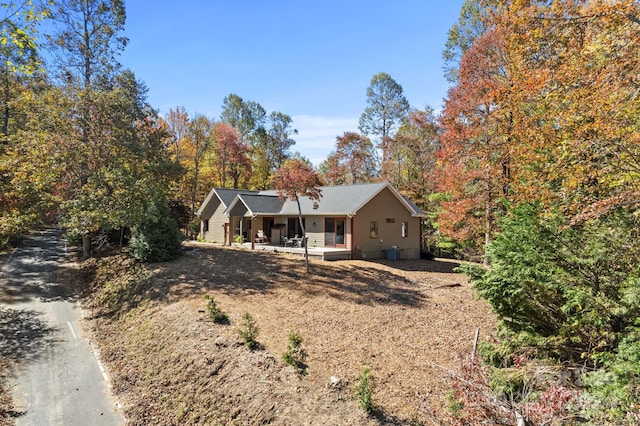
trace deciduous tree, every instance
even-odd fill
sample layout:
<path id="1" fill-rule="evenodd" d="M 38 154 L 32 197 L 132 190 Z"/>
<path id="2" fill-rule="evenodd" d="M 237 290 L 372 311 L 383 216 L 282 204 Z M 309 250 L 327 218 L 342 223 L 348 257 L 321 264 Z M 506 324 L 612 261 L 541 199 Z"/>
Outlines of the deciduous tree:
<path id="1" fill-rule="evenodd" d="M 123 0 L 59 0 L 51 12 L 55 27 L 54 33 L 48 36 L 55 55 L 56 73 L 62 82 L 66 84 L 79 84 L 85 89 L 94 88 L 108 81 L 108 77 L 118 70 L 120 65 L 115 57 L 125 48 L 128 40 L 119 34 L 124 30 L 126 14 Z"/>
<path id="2" fill-rule="evenodd" d="M 427 195 L 435 192 L 433 172 L 436 166 L 436 153 L 440 146 L 438 120 L 432 107 L 427 107 L 423 110 L 413 110 L 404 125 L 400 127 L 394 139 L 393 149 L 390 163 L 394 165 L 395 170 L 387 174 L 392 177 L 391 182 L 397 189 L 401 191 L 424 208 Z"/>
<path id="3" fill-rule="evenodd" d="M 269 155 L 269 140 L 266 128 L 267 117 L 265 109 L 258 103 L 253 101 L 246 101 L 236 94 L 230 94 L 224 99 L 222 108 L 221 121 L 236 129 L 239 134 L 241 143 L 248 145 L 252 169 L 250 182 L 250 186 L 254 188 L 267 189 L 272 174 L 271 161 Z"/>
<path id="4" fill-rule="evenodd" d="M 562 203 L 566 213 L 573 215 L 577 221 L 603 214 L 622 205 L 638 206 L 640 199 L 639 173 L 640 169 L 640 135 L 637 118 L 640 114 L 640 105 L 637 101 L 638 85 L 635 71 L 640 65 L 640 26 L 629 18 L 638 15 L 638 3 L 629 0 L 614 2 L 542 2 L 502 8 L 495 21 L 502 28 L 516 79 L 511 90 L 512 104 L 520 109 L 514 119 L 514 136 L 518 141 L 519 167 L 514 169 L 516 182 L 525 182 L 514 194 L 523 198 L 539 197 L 548 203 Z"/>
<path id="5" fill-rule="evenodd" d="M 180 162 L 183 148 L 182 143 L 187 135 L 189 120 L 188 114 L 183 106 L 179 106 L 174 109 L 170 109 L 165 118 L 165 120 L 168 126 L 168 131 L 171 136 L 171 142 L 176 162 Z"/>
<path id="6" fill-rule="evenodd" d="M 214 136 L 216 143 L 216 156 L 218 169 L 220 174 L 222 187 L 226 187 L 227 174 L 233 179 L 233 188 L 238 189 L 241 176 L 248 177 L 248 173 L 251 165 L 248 156 L 248 148 L 245 143 L 240 138 L 239 134 L 236 129 L 225 123 L 216 123 L 214 130 Z"/>
<path id="7" fill-rule="evenodd" d="M 268 143 L 267 147 L 268 157 L 271 163 L 271 167 L 273 171 L 278 170 L 291 155 L 291 147 L 295 144 L 295 140 L 291 138 L 292 134 L 298 134 L 298 130 L 291 127 L 292 123 L 291 117 L 283 113 L 274 111 L 269 116 Z"/>
<path id="8" fill-rule="evenodd" d="M 4 12 L 0 21 L 0 81 L 2 93 L 0 97 L 0 113 L 2 117 L 1 126 L 3 138 L 0 142 L 0 148 L 8 142 L 10 115 L 13 108 L 12 102 L 16 97 L 16 93 L 20 93 L 22 87 L 21 80 L 38 72 L 41 65 L 37 44 L 38 26 L 48 15 L 48 10 L 42 5 L 29 1 L 3 3 L 0 7 L 0 11 Z"/>
<path id="9" fill-rule="evenodd" d="M 476 38 L 480 36 L 488 29 L 490 16 L 489 8 L 491 4 L 497 2 L 489 0 L 465 0 L 461 8 L 458 20 L 448 31 L 448 36 L 442 56 L 444 62 L 443 69 L 445 77 L 450 83 L 456 83 L 459 78 L 459 69 L 463 55 L 472 45 Z"/>
<path id="10" fill-rule="evenodd" d="M 465 54 L 460 67 L 460 79 L 458 85 L 450 90 L 442 117 L 441 149 L 437 152 L 442 167 L 438 171 L 438 190 L 449 194 L 450 200 L 443 203 L 444 208 L 439 218 L 440 229 L 445 234 L 467 244 L 470 254 L 474 252 L 487 262 L 486 249 L 495 230 L 495 218 L 500 209 L 500 200 L 507 196 L 510 181 L 509 146 L 509 137 L 511 130 L 511 112 L 508 105 L 503 102 L 510 83 L 503 54 L 505 49 L 501 33 L 496 29 L 481 35 Z"/>
<path id="11" fill-rule="evenodd" d="M 373 181 L 377 173 L 375 150 L 370 140 L 366 137 L 354 132 L 346 132 L 341 136 L 337 136 L 335 151 L 329 155 L 321 167 L 323 171 L 324 178 L 333 185 L 365 183 Z"/>
<path id="12" fill-rule="evenodd" d="M 303 222 L 300 201 L 300 197 L 306 197 L 313 201 L 313 205 L 314 209 L 318 207 L 318 202 L 322 195 L 319 186 L 319 179 L 316 171 L 303 162 L 298 160 L 286 160 L 282 168 L 276 170 L 275 179 L 275 185 L 279 198 L 286 199 L 296 202 L 298 208 L 299 218 L 299 223 L 303 238 L 305 251 L 305 261 L 307 273 L 310 273 L 306 235 L 306 231 Z"/>
<path id="13" fill-rule="evenodd" d="M 188 127 L 188 137 L 187 142 L 189 155 L 189 159 L 191 164 L 190 187 L 190 197 L 192 212 L 196 212 L 196 203 L 203 199 L 209 188 L 203 188 L 200 179 L 203 160 L 214 139 L 214 124 L 205 116 L 201 114 L 196 114 L 191 120 Z"/>
<path id="14" fill-rule="evenodd" d="M 74 173 L 78 178 L 76 185 L 76 194 L 72 196 L 71 203 L 83 207 L 83 203 L 79 198 L 79 194 L 88 190 L 84 188 L 106 163 L 112 160 L 111 151 L 113 139 L 108 136 L 110 132 L 110 128 L 101 128 L 100 124 L 109 124 L 109 118 L 97 115 L 106 112 L 101 103 L 101 92 L 111 90 L 113 77 L 120 67 L 115 57 L 125 46 L 128 40 L 120 35 L 124 27 L 126 16 L 123 0 L 102 1 L 92 0 L 61 0 L 51 12 L 54 23 L 54 33 L 48 36 L 55 60 L 52 64 L 56 66 L 53 73 L 65 88 L 66 95 L 72 97 L 76 112 L 70 115 L 69 126 L 77 130 L 77 135 L 66 141 L 69 151 L 75 150 L 77 154 Z M 71 210 L 83 214 L 83 218 L 77 217 L 76 223 L 83 226 L 83 249 L 85 257 L 89 255 L 91 239 L 91 233 L 101 226 L 102 214 L 89 214 L 84 207 Z M 92 206 L 97 209 L 94 213 L 99 211 L 100 203 L 91 202 Z"/>

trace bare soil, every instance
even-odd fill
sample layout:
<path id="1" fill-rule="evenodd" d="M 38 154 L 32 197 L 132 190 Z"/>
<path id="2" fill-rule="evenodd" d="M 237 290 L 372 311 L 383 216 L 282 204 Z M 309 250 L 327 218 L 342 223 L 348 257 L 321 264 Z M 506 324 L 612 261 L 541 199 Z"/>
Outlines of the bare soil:
<path id="1" fill-rule="evenodd" d="M 460 357 L 471 352 L 476 327 L 480 328 L 481 340 L 491 338 L 497 323 L 487 304 L 478 299 L 464 276 L 451 271 L 458 264 L 448 260 L 311 262 L 311 274 L 305 273 L 304 258 L 192 242 L 177 261 L 140 267 L 121 256 L 95 262 L 99 271 L 92 292 L 85 290 L 87 311 L 86 328 L 90 330 L 111 378 L 113 392 L 130 424 L 150 425 L 195 424 L 352 425 L 398 424 L 431 424 L 444 414 L 450 369 L 457 369 Z M 375 402 L 378 409 L 369 416 L 358 405 L 353 386 L 365 366 L 370 366 L 375 379 Z M 289 330 L 303 337 L 303 347 L 308 353 L 306 376 L 282 362 Z M 237 336 L 242 313 L 249 312 L 260 326 L 258 350 L 248 350 Z M 216 324 L 209 318 L 204 297 L 208 293 L 230 317 L 229 324 Z M 92 278 L 88 263 L 77 277 Z"/>

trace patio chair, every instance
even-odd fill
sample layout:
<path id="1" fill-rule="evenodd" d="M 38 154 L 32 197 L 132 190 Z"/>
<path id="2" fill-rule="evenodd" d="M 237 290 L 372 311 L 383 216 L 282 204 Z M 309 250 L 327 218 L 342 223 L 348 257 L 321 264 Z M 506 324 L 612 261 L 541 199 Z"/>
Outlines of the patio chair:
<path id="1" fill-rule="evenodd" d="M 268 243 L 268 239 L 264 233 L 264 231 L 263 230 L 259 230 L 256 235 L 254 242 L 259 243 Z"/>

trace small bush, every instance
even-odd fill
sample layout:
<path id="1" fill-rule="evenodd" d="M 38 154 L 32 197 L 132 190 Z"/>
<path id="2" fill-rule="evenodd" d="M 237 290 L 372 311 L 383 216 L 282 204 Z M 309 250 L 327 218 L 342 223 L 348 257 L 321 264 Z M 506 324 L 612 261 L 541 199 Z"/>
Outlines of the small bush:
<path id="1" fill-rule="evenodd" d="M 244 341 L 245 345 L 251 349 L 258 347 L 258 343 L 256 340 L 259 332 L 259 328 L 254 318 L 247 312 L 245 312 L 242 317 L 242 321 L 239 326 L 238 333 L 241 339 Z"/>
<path id="2" fill-rule="evenodd" d="M 375 409 L 375 404 L 373 399 L 375 386 L 372 372 L 369 366 L 366 365 L 358 377 L 355 386 L 356 397 L 361 408 L 368 413 L 372 413 Z"/>
<path id="3" fill-rule="evenodd" d="M 228 324 L 229 320 L 228 315 L 218 307 L 216 302 L 213 297 L 207 294 L 203 297 L 207 300 L 207 308 L 209 315 L 214 322 L 220 324 Z"/>
<path id="4" fill-rule="evenodd" d="M 298 369 L 299 372 L 304 374 L 306 371 L 306 367 L 304 364 L 308 354 L 302 347 L 303 338 L 297 333 L 291 330 L 288 335 L 288 343 L 287 350 L 282 357 L 284 362 L 293 366 Z"/>
<path id="5" fill-rule="evenodd" d="M 452 390 L 449 390 L 446 395 L 447 407 L 447 411 L 454 419 L 459 420 L 463 413 L 464 407 L 464 401 L 457 397 L 456 396 L 456 392 Z"/>
<path id="6" fill-rule="evenodd" d="M 163 199 L 157 199 L 148 204 L 143 219 L 139 225 L 132 228 L 132 237 L 130 241 L 129 246 L 131 256 L 143 262 L 162 262 L 172 260 L 177 256 L 180 248 L 182 236 L 175 222 L 170 216 L 169 207 Z"/>

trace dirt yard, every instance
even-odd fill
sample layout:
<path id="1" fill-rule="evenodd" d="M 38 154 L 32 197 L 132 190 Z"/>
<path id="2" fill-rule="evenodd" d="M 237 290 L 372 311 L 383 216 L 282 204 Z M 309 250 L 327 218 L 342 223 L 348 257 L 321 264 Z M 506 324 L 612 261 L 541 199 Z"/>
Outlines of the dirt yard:
<path id="1" fill-rule="evenodd" d="M 491 337 L 497 322 L 486 303 L 477 300 L 465 277 L 451 271 L 458 264 L 448 261 L 311 261 L 311 274 L 306 274 L 302 257 L 187 242 L 188 250 L 177 261 L 149 266 L 135 273 L 143 284 L 123 284 L 122 268 L 132 263 L 120 257 L 99 261 L 113 276 L 98 276 L 100 288 L 85 301 L 89 309 L 85 325 L 91 331 L 111 377 L 114 393 L 131 424 L 232 424 L 327 425 L 434 424 L 431 413 L 442 414 L 445 408 L 449 369 L 457 369 L 460 355 L 470 354 L 476 327 L 480 328 L 481 341 Z M 375 379 L 375 402 L 379 410 L 369 417 L 358 406 L 353 385 L 365 366 L 370 366 Z M 303 347 L 308 353 L 306 376 L 282 362 L 289 330 L 303 337 Z M 260 348 L 252 351 L 241 344 L 237 330 L 243 312 L 248 312 L 258 321 Z M 206 310 L 206 294 L 211 295 L 230 318 L 230 324 L 213 324 Z"/>

